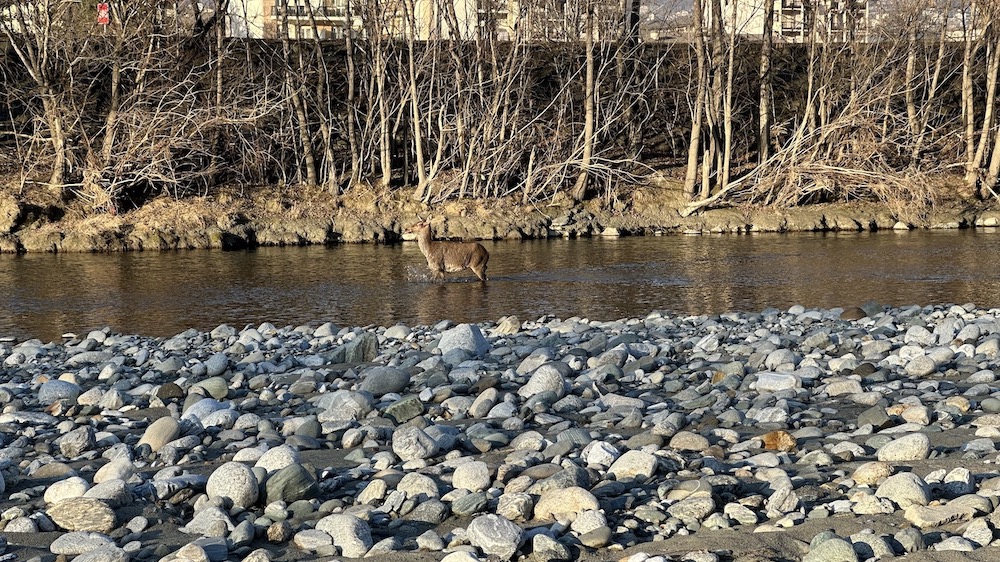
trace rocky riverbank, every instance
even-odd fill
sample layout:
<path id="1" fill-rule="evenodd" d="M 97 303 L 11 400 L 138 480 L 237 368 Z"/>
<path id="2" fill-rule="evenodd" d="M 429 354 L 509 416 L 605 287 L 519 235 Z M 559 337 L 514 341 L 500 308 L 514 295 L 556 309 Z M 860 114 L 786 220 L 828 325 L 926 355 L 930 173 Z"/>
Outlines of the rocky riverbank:
<path id="1" fill-rule="evenodd" d="M 178 200 L 162 197 L 117 215 L 22 201 L 0 192 L 0 253 L 148 251 L 205 248 L 240 249 L 262 246 L 286 246 L 347 243 L 392 243 L 403 238 L 405 229 L 419 219 L 433 214 L 436 237 L 487 240 L 632 235 L 839 231 L 848 232 L 925 228 L 934 229 L 991 228 L 1000 226 L 1000 211 L 985 203 L 971 206 L 962 201 L 940 203 L 916 219 L 893 212 L 883 204 L 861 203 L 813 205 L 783 209 L 752 207 L 710 210 L 684 217 L 686 201 L 676 186 L 665 184 L 636 190 L 627 204 L 594 200 L 581 204 L 563 198 L 543 205 L 524 205 L 512 200 L 452 201 L 430 206 L 399 196 L 387 200 L 358 189 L 347 196 L 333 197 L 321 191 L 261 189 L 246 193 L 221 192 L 210 197 L 195 197 Z"/>
<path id="2" fill-rule="evenodd" d="M 659 313 L 611 322 L 548 318 L 521 321 L 511 317 L 484 324 L 342 328 L 329 324 L 281 328 L 266 324 L 239 330 L 223 325 L 207 333 L 192 330 L 164 339 L 96 331 L 58 343 L 0 341 L 0 514 L 1 560 L 148 561 L 275 561 L 370 557 L 377 560 L 475 560 L 786 561 L 828 562 L 879 559 L 996 559 L 1000 495 L 997 442 L 1000 437 L 1000 311 L 964 306 L 772 311 L 678 318 Z"/>

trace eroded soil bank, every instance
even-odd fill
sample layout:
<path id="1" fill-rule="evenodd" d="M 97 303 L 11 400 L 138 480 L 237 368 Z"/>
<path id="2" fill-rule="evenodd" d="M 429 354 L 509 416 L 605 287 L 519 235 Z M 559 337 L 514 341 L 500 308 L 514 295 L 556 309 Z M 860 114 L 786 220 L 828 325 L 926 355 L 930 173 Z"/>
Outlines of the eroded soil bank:
<path id="1" fill-rule="evenodd" d="M 783 209 L 748 207 L 710 210 L 689 216 L 681 216 L 686 202 L 676 189 L 652 186 L 635 192 L 629 202 L 594 200 L 579 205 L 567 199 L 526 206 L 512 200 L 454 201 L 429 206 L 403 197 L 389 199 L 359 189 L 339 198 L 319 190 L 269 188 L 245 192 L 224 192 L 207 197 L 177 199 L 162 197 L 117 215 L 87 213 L 69 206 L 35 204 L 0 191 L 0 253 L 142 251 L 208 248 L 239 249 L 252 247 L 347 243 L 391 243 L 406 238 L 405 229 L 422 217 L 431 217 L 436 237 L 456 239 L 536 239 L 554 237 L 615 236 L 673 234 L 844 231 L 868 231 L 917 228 L 946 229 L 1000 227 L 1000 210 L 988 203 L 972 204 L 956 201 L 937 204 L 920 225 L 904 220 L 883 205 L 872 203 L 825 204 Z"/>

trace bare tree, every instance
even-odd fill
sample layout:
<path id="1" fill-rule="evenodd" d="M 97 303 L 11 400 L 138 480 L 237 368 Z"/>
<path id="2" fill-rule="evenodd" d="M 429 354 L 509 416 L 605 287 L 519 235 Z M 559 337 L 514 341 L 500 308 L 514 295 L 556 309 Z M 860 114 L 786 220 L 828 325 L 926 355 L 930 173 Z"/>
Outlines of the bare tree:
<path id="1" fill-rule="evenodd" d="M 771 0 L 764 0 L 764 20 L 758 77 L 760 81 L 758 107 L 758 162 L 763 163 L 771 156 L 771 136 L 773 92 L 772 87 L 772 57 L 774 37 L 774 8 L 775 2 Z"/>
<path id="2" fill-rule="evenodd" d="M 579 201 L 584 199 L 587 187 L 589 168 L 594 151 L 595 99 L 594 22 L 594 8 L 591 0 L 585 0 L 585 61 L 584 104 L 584 122 L 582 155 L 580 166 L 580 172 L 573 191 L 573 198 Z"/>

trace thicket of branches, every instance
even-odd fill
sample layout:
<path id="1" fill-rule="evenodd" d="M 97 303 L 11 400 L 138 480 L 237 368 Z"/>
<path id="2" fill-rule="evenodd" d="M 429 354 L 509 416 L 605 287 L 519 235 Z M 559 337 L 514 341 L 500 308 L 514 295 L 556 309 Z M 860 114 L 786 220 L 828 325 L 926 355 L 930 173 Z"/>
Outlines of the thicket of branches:
<path id="1" fill-rule="evenodd" d="M 579 200 L 596 197 L 625 200 L 652 169 L 676 168 L 684 175 L 692 211 L 715 204 L 750 203 L 786 205 L 859 198 L 878 199 L 903 210 L 928 203 L 937 177 L 955 172 L 980 197 L 995 195 L 1000 162 L 996 83 L 1000 66 L 1000 22 L 993 4 L 967 0 L 947 18 L 928 16 L 927 2 L 900 3 L 885 25 L 843 39 L 816 30 L 803 44 L 782 44 L 769 35 L 748 38 L 720 25 L 721 0 L 695 0 L 694 33 L 673 42 L 641 41 L 633 3 L 614 11 L 594 0 L 580 0 L 575 17 L 565 19 L 559 41 L 540 41 L 528 23 L 516 27 L 510 40 L 457 40 L 459 23 L 446 0 L 439 0 L 443 37 L 429 41 L 391 39 L 388 31 L 402 24 L 412 37 L 417 25 L 414 0 L 401 0 L 399 18 L 365 0 L 349 5 L 365 28 L 343 40 L 291 39 L 303 30 L 272 41 L 227 38 L 227 18 L 197 11 L 197 5 L 151 0 L 114 3 L 111 26 L 97 27 L 92 7 L 55 0 L 16 0 L 0 16 L 0 29 L 8 42 L 0 77 L 6 96 L 0 100 L 0 143 L 23 165 L 22 181 L 46 185 L 55 196 L 83 198 L 97 211 L 112 212 L 155 195 L 207 194 L 222 186 L 297 185 L 323 186 L 333 195 L 347 194 L 360 183 L 372 184 L 377 193 L 403 192 L 428 202 L 467 197 L 542 201 L 563 193 Z M 519 22 L 529 22 L 537 7 L 522 1 Z M 316 25 L 283 20 L 284 29 Z"/>

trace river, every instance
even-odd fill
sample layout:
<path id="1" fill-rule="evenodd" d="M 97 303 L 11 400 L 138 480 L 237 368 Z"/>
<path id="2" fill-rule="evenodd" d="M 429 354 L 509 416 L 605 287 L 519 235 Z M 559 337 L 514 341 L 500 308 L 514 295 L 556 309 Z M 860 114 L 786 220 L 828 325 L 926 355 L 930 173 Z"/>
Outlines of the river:
<path id="1" fill-rule="evenodd" d="M 795 304 L 823 308 L 856 306 L 871 302 L 893 305 L 971 302 L 984 307 L 1000 306 L 1000 286 L 995 282 L 1000 255 L 1000 232 L 962 230 L 828 234 L 711 235 L 486 242 L 491 255 L 488 284 L 480 284 L 470 272 L 449 275 L 446 282 L 431 281 L 416 244 L 273 248 L 234 252 L 207 250 L 110 254 L 54 254 L 0 255 L 0 337 L 52 341 L 67 333 L 84 334 L 91 329 L 109 327 L 116 332 L 168 337 L 190 328 L 207 331 L 224 322 L 238 328 L 267 321 L 279 326 L 332 322 L 341 326 L 429 324 L 446 318 L 458 322 L 495 320 L 512 314 L 523 320 L 549 315 L 607 320 L 644 315 L 655 309 L 684 315 L 785 308 Z"/>

